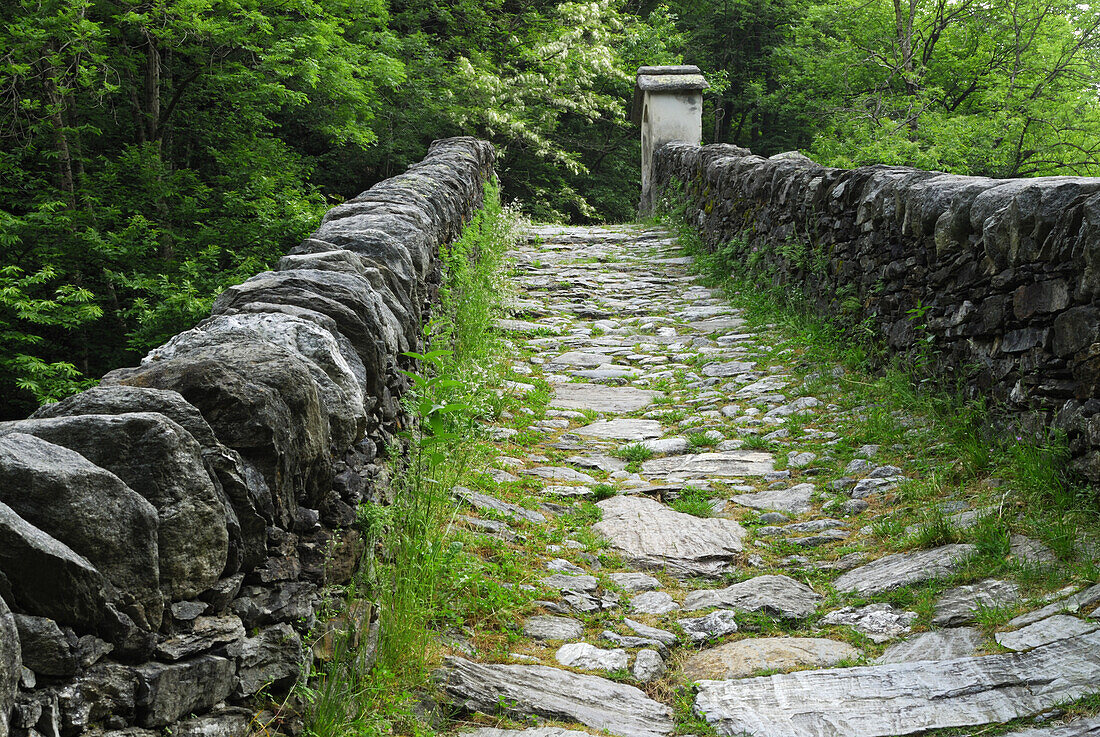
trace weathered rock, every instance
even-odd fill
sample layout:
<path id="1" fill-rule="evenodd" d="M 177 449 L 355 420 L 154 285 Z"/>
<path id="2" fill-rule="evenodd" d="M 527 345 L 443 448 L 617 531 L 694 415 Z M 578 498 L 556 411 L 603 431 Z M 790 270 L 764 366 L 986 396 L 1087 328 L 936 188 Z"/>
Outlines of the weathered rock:
<path id="1" fill-rule="evenodd" d="M 1100 677 L 1100 634 L 1095 633 L 1019 653 L 815 671 L 738 680 L 700 682 L 694 708 L 722 735 L 772 734 L 790 737 L 881 737 L 951 727 L 975 726 L 1029 716 L 1093 690 Z"/>
<path id="2" fill-rule="evenodd" d="M 701 372 L 704 376 L 721 378 L 735 376 L 753 371 L 756 366 L 755 362 L 733 361 L 727 362 L 719 362 L 707 364 L 702 367 Z"/>
<path id="3" fill-rule="evenodd" d="M 285 527 L 291 526 L 299 504 L 319 494 L 331 481 L 331 464 L 326 453 L 330 446 L 328 428 L 318 390 L 307 361 L 299 355 L 262 340 L 228 339 L 224 342 L 204 346 L 135 368 L 114 370 L 104 377 L 103 383 L 176 390 L 202 413 L 213 429 L 219 441 L 235 450 L 261 473 L 272 494 L 274 521 Z"/>
<path id="4" fill-rule="evenodd" d="M 1019 534 L 1011 534 L 1010 539 L 1010 553 L 1013 558 L 1026 563 L 1039 564 L 1049 564 L 1057 561 L 1057 556 L 1050 548 L 1038 541 Z"/>
<path id="5" fill-rule="evenodd" d="M 524 623 L 523 630 L 524 635 L 533 639 L 542 641 L 553 640 L 572 640 L 580 638 L 583 633 L 583 624 L 577 620 L 571 618 L 558 616 L 537 616 L 528 618 Z"/>
<path id="6" fill-rule="evenodd" d="M 760 611 L 793 619 L 801 619 L 811 615 L 824 598 L 808 586 L 786 576 L 769 574 L 754 577 L 722 589 L 707 589 L 692 591 L 684 600 L 683 609 L 688 611 L 714 607 L 728 607 L 737 611 L 752 612 Z"/>
<path id="7" fill-rule="evenodd" d="M 542 728 L 532 728 L 524 730 L 508 730 L 492 728 L 483 728 L 460 733 L 461 737 L 590 737 L 589 733 L 555 727 L 544 727 Z"/>
<path id="8" fill-rule="evenodd" d="M 668 631 L 646 625 L 628 618 L 624 618 L 624 623 L 640 636 L 644 638 L 653 640 L 667 646 L 671 646 L 678 643 L 679 637 Z"/>
<path id="9" fill-rule="evenodd" d="M 76 675 L 79 665 L 79 660 L 76 648 L 75 636 L 71 639 L 63 632 L 53 620 L 42 617 L 8 613 L 7 617 L 12 617 L 18 634 L 17 642 L 22 653 L 22 663 L 38 675 L 60 677 Z M 0 616 L 5 610 L 0 607 Z"/>
<path id="10" fill-rule="evenodd" d="M 598 581 L 594 576 L 588 575 L 578 575 L 556 574 L 541 579 L 542 585 L 563 591 L 582 592 L 588 593 L 596 591 L 598 587 Z"/>
<path id="11" fill-rule="evenodd" d="M 597 384 L 570 383 L 554 385 L 550 406 L 565 409 L 586 409 L 600 412 L 627 413 L 642 409 L 652 403 L 660 393 L 631 387 L 614 387 Z"/>
<path id="12" fill-rule="evenodd" d="M 660 615 L 679 610 L 679 606 L 668 593 L 660 591 L 647 591 L 634 596 L 630 602 L 632 610 L 639 613 Z"/>
<path id="13" fill-rule="evenodd" d="M 214 713 L 181 721 L 171 727 L 173 737 L 247 737 L 256 715 L 250 709 L 223 709 Z"/>
<path id="14" fill-rule="evenodd" d="M 1020 599 L 1019 588 L 1015 583 L 993 579 L 987 579 L 976 583 L 964 585 L 948 590 L 936 601 L 932 623 L 941 627 L 952 627 L 973 622 L 977 611 L 983 607 L 989 608 L 1009 606 Z"/>
<path id="15" fill-rule="evenodd" d="M 522 474 L 550 480 L 583 483 L 596 483 L 596 479 L 589 475 L 571 468 L 566 467 L 546 466 L 541 466 L 529 469 L 523 469 Z"/>
<path id="16" fill-rule="evenodd" d="M 311 620 L 313 616 L 313 601 L 316 595 L 317 587 L 310 582 L 287 582 L 268 587 L 244 586 L 232 604 L 232 611 L 240 617 L 246 628 L 279 622 L 291 622 L 302 619 Z"/>
<path id="17" fill-rule="evenodd" d="M 644 649 L 637 653 L 631 672 L 635 679 L 644 684 L 662 677 L 667 670 L 664 660 L 656 650 Z"/>
<path id="18" fill-rule="evenodd" d="M 1001 646 L 1014 650 L 1024 650 L 1041 646 L 1060 640 L 1079 636 L 1100 630 L 1100 624 L 1086 621 L 1070 615 L 1055 615 L 1012 631 L 996 633 L 995 639 Z"/>
<path id="19" fill-rule="evenodd" d="M 196 617 L 189 631 L 172 636 L 157 645 L 156 653 L 159 658 L 169 661 L 177 661 L 193 655 L 217 648 L 237 645 L 245 639 L 245 630 L 240 618 L 234 615 Z"/>
<path id="20" fill-rule="evenodd" d="M 764 670 L 788 671 L 808 667 L 829 667 L 846 660 L 858 658 L 860 653 L 857 649 L 846 643 L 823 638 L 768 637 L 739 640 L 704 650 L 690 657 L 683 666 L 685 677 L 692 681 L 738 679 L 747 677 Z"/>
<path id="21" fill-rule="evenodd" d="M 1100 737 L 1100 716 L 1092 716 L 1077 719 L 1068 723 L 1051 726 L 1034 727 L 1017 730 L 1003 734 L 1002 737 Z"/>
<path id="22" fill-rule="evenodd" d="M 742 494 L 734 496 L 730 499 L 740 505 L 758 509 L 776 510 L 793 514 L 801 514 L 811 510 L 811 498 L 814 492 L 814 486 L 808 483 L 795 485 L 787 489 L 768 490 L 750 494 Z"/>
<path id="23" fill-rule="evenodd" d="M 631 419 L 620 418 L 609 420 L 598 420 L 583 427 L 577 428 L 574 432 L 579 435 L 604 439 L 613 439 L 633 441 L 643 441 L 647 439 L 660 437 L 664 432 L 657 420 Z"/>
<path id="24" fill-rule="evenodd" d="M 634 572 L 615 572 L 607 575 L 614 583 L 625 591 L 631 593 L 657 589 L 661 585 L 659 580 L 647 574 Z"/>
<path id="25" fill-rule="evenodd" d="M 1007 626 L 1017 628 L 1023 627 L 1062 612 L 1075 613 L 1089 608 L 1100 601 L 1100 584 L 1096 584 L 1086 589 L 1056 601 L 1042 608 L 1028 612 L 1012 619 L 1008 622 Z"/>
<path id="26" fill-rule="evenodd" d="M 484 665 L 457 658 L 447 658 L 439 683 L 447 701 L 458 707 L 490 714 L 504 713 L 521 718 L 532 715 L 580 723 L 597 730 L 605 729 L 623 737 L 656 737 L 670 733 L 674 727 L 668 707 L 650 699 L 638 689 L 595 676 L 577 674 L 546 666 L 528 665 Z"/>
<path id="27" fill-rule="evenodd" d="M 9 733 L 9 716 L 15 703 L 21 679 L 25 654 L 21 646 L 23 638 L 12 615 L 4 599 L 0 597 L 0 737 L 6 737 Z"/>
<path id="28" fill-rule="evenodd" d="M 746 534 L 745 530 L 732 520 L 696 517 L 675 511 L 653 500 L 644 497 L 616 496 L 598 503 L 603 519 L 593 527 L 594 531 L 608 539 L 613 549 L 634 565 L 652 568 L 662 568 L 681 575 L 715 576 L 722 572 L 742 549 L 742 541 Z"/>
<path id="29" fill-rule="evenodd" d="M 847 607 L 831 612 L 820 620 L 820 624 L 849 626 L 866 635 L 874 642 L 881 643 L 901 636 L 911 631 L 911 624 L 917 617 L 917 613 L 898 610 L 889 604 L 880 603 L 859 607 Z"/>
<path id="30" fill-rule="evenodd" d="M 687 635 L 689 639 L 695 642 L 700 642 L 734 633 L 738 630 L 735 618 L 735 612 L 728 610 L 717 610 L 701 617 L 680 619 L 677 622 Z"/>
<path id="31" fill-rule="evenodd" d="M 933 549 L 885 556 L 868 564 L 845 573 L 833 583 L 837 591 L 866 595 L 879 593 L 903 586 L 949 575 L 955 571 L 961 561 L 975 553 L 976 547 L 968 544 L 952 544 Z"/>
<path id="32" fill-rule="evenodd" d="M 101 663 L 57 691 L 60 726 L 63 734 L 81 733 L 97 724 L 118 730 L 133 722 L 136 715 L 137 692 L 139 687 L 139 678 L 134 668 L 112 663 Z"/>
<path id="33" fill-rule="evenodd" d="M 91 462 L 113 473 L 156 508 L 158 519 L 157 542 L 161 588 L 171 600 L 193 597 L 216 581 L 226 566 L 229 538 L 226 526 L 227 511 L 217 493 L 204 464 L 200 444 L 182 427 L 162 414 L 145 412 L 110 415 L 83 415 L 0 423 L 0 435 L 15 432 L 28 434 L 77 452 Z"/>
<path id="34" fill-rule="evenodd" d="M 139 719 L 142 726 L 152 728 L 167 726 L 186 714 L 204 711 L 231 695 L 235 679 L 234 660 L 208 655 L 203 655 L 190 660 L 170 664 L 148 663 L 135 669 L 140 679 L 137 704 L 140 715 Z"/>
<path id="35" fill-rule="evenodd" d="M 283 694 L 301 675 L 305 656 L 301 640 L 297 633 L 288 624 L 278 624 L 262 630 L 259 634 L 244 641 L 238 661 L 238 672 L 239 680 L 234 691 L 236 697 L 251 696 L 263 689 L 270 694 Z"/>
<path id="36" fill-rule="evenodd" d="M 772 456 L 763 452 L 738 450 L 720 452 L 693 454 L 655 459 L 642 463 L 642 472 L 648 476 L 668 476 L 681 475 L 686 477 L 701 476 L 760 476 L 772 471 L 774 468 Z"/>
<path id="37" fill-rule="evenodd" d="M 159 580 L 156 509 L 113 474 L 91 463 L 78 453 L 25 434 L 14 433 L 0 438 L 0 500 L 28 522 L 45 531 L 91 562 L 117 589 L 119 602 L 139 625 L 153 629 L 159 626 L 164 605 Z"/>
<path id="38" fill-rule="evenodd" d="M 881 664 L 941 660 L 948 660 L 975 655 L 983 643 L 983 635 L 979 629 L 971 627 L 953 627 L 950 628 L 919 633 L 892 645 L 878 658 L 873 662 Z"/>
<path id="39" fill-rule="evenodd" d="M 487 509 L 509 517 L 525 520 L 529 522 L 542 523 L 546 521 L 546 517 L 541 513 L 513 504 L 499 500 L 494 497 L 460 487 L 454 487 L 454 493 L 465 502 L 478 509 Z"/>
<path id="40" fill-rule="evenodd" d="M 625 650 L 619 649 L 609 650 L 598 648 L 590 644 L 583 643 L 569 643 L 562 646 L 555 652 L 555 658 L 560 664 L 584 670 L 600 670 L 607 671 L 626 670 L 629 662 L 628 656 Z"/>

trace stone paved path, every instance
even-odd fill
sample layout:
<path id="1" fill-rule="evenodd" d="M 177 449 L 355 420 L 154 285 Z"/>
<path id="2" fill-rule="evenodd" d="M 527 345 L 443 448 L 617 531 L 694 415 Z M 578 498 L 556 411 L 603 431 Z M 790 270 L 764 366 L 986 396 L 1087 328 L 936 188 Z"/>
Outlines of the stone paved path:
<path id="1" fill-rule="evenodd" d="M 520 299 L 504 327 L 518 347 L 512 392 L 536 391 L 522 377 L 539 377 L 552 387 L 548 411 L 527 429 L 495 428 L 501 459 L 490 474 L 502 487 L 534 489 L 525 505 L 463 489 L 467 526 L 516 544 L 530 530 L 595 501 L 600 516 L 582 533 L 547 546 L 540 577 L 528 582 L 541 598 L 519 629 L 512 655 L 471 653 L 448 658 L 439 680 L 444 699 L 460 709 L 544 724 L 527 730 L 480 729 L 479 737 L 551 737 L 606 732 L 624 737 L 662 736 L 676 730 L 671 692 L 694 681 L 694 712 L 723 735 L 810 737 L 908 734 L 943 727 L 975 727 L 1045 714 L 1060 704 L 1100 690 L 1100 586 L 1069 589 L 989 633 L 974 627 L 979 608 L 1019 604 L 1014 582 L 978 581 L 943 593 L 936 601 L 935 623 L 950 625 L 912 635 L 917 614 L 882 601 L 892 590 L 952 574 L 975 548 L 965 543 L 885 555 L 870 542 L 867 518 L 911 472 L 884 449 L 863 446 L 850 458 L 835 458 L 835 426 L 842 410 L 809 391 L 769 332 L 753 333 L 718 293 L 701 286 L 667 234 L 656 229 L 535 227 L 515 253 Z M 1100 735 L 1100 719 L 1090 717 L 1048 727 L 1023 726 L 1014 735 Z M 814 463 L 839 460 L 847 475 L 825 483 Z M 975 515 L 958 503 L 951 508 L 962 526 Z M 1033 555 L 1048 555 L 1036 541 L 1027 541 Z"/>

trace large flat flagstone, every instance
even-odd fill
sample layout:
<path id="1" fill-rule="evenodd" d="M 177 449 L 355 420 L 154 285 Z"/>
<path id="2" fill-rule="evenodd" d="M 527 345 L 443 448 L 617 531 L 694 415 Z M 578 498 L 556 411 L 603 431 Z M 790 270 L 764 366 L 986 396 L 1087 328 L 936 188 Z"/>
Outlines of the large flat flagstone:
<path id="1" fill-rule="evenodd" d="M 1100 737 L 1100 715 L 1094 715 L 1089 717 L 1081 718 L 1065 724 L 1060 724 L 1053 726 L 1029 727 L 1001 735 L 1001 737 Z"/>
<path id="2" fill-rule="evenodd" d="M 974 655 L 983 644 L 983 635 L 979 629 L 972 627 L 953 627 L 949 628 L 919 633 L 891 646 L 874 662 L 878 664 L 940 660 L 947 660 Z"/>
<path id="3" fill-rule="evenodd" d="M 721 332 L 730 332 L 739 330 L 745 326 L 745 321 L 738 318 L 727 318 L 718 317 L 714 318 L 688 323 L 690 327 L 702 333 L 711 334 Z"/>
<path id="4" fill-rule="evenodd" d="M 570 351 L 549 359 L 549 363 L 554 364 L 572 366 L 583 368 L 594 368 L 606 364 L 612 364 L 613 357 L 604 354 L 576 351 Z"/>
<path id="5" fill-rule="evenodd" d="M 994 579 L 987 579 L 973 584 L 967 584 L 948 590 L 936 601 L 932 623 L 941 627 L 952 627 L 973 622 L 979 609 L 983 607 L 991 608 L 1008 606 L 1020 600 L 1019 586 L 1013 582 Z"/>
<path id="6" fill-rule="evenodd" d="M 929 550 L 901 553 L 885 556 L 842 575 L 833 584 L 838 591 L 865 595 L 880 593 L 903 586 L 949 575 L 956 570 L 960 562 L 976 552 L 975 546 L 967 544 L 951 544 Z"/>
<path id="7" fill-rule="evenodd" d="M 647 439 L 660 437 L 664 431 L 657 420 L 619 418 L 611 420 L 598 420 L 586 426 L 577 429 L 573 432 L 578 435 L 607 439 L 613 439 L 635 441 L 642 441 Z"/>
<path id="8" fill-rule="evenodd" d="M 728 607 L 738 611 L 751 612 L 761 611 L 794 619 L 806 618 L 815 611 L 824 598 L 808 586 L 784 575 L 767 574 L 754 577 L 722 589 L 701 589 L 689 593 L 683 603 L 682 610 L 687 611 L 716 607 Z"/>
<path id="9" fill-rule="evenodd" d="M 831 666 L 843 660 L 859 658 L 859 651 L 849 644 L 824 638 L 765 637 L 740 640 L 703 650 L 689 658 L 684 665 L 684 674 L 690 680 L 722 680 L 744 678 L 763 670 L 792 670 L 798 668 Z"/>
<path id="10" fill-rule="evenodd" d="M 735 521 L 715 518 L 700 518 L 675 511 L 652 499 L 634 496 L 616 496 L 598 503 L 603 519 L 592 528 L 609 541 L 613 549 L 633 564 L 648 568 L 662 568 L 679 574 L 709 576 L 718 576 L 741 550 L 746 531 Z"/>
<path id="11" fill-rule="evenodd" d="M 909 734 L 940 728 L 974 726 L 1031 716 L 1055 705 L 1093 692 L 1100 681 L 1100 633 L 1094 633 L 1018 653 L 801 672 L 737 680 L 701 680 L 694 708 L 722 735 L 767 735 L 771 737 L 880 737 Z"/>
<path id="12" fill-rule="evenodd" d="M 548 666 L 479 664 L 462 658 L 446 658 L 440 683 L 444 699 L 457 707 L 490 715 L 505 714 L 521 719 L 532 715 L 578 723 L 622 737 L 658 737 L 669 734 L 674 727 L 669 708 L 649 698 L 639 689 L 596 676 L 579 674 Z"/>
<path id="13" fill-rule="evenodd" d="M 811 499 L 815 489 L 812 484 L 804 483 L 785 489 L 766 490 L 758 493 L 742 494 L 731 497 L 731 501 L 743 506 L 757 509 L 774 510 L 796 514 L 801 514 L 811 510 Z"/>
<path id="14" fill-rule="evenodd" d="M 728 361 L 722 362 L 709 363 L 702 367 L 701 372 L 704 376 L 715 378 L 722 378 L 735 376 L 755 370 L 756 362 L 734 361 Z"/>
<path id="15" fill-rule="evenodd" d="M 650 460 L 642 464 L 642 473 L 648 476 L 669 476 L 675 474 L 699 476 L 761 476 L 774 470 L 773 459 L 770 454 L 756 451 L 738 450 L 732 451 L 691 454 Z"/>
<path id="16" fill-rule="evenodd" d="M 1071 615 L 1055 615 L 1013 631 L 995 633 L 995 639 L 1001 646 L 1014 650 L 1023 650 L 1051 643 L 1055 641 L 1093 632 L 1100 629 L 1100 625 L 1080 619 Z"/>

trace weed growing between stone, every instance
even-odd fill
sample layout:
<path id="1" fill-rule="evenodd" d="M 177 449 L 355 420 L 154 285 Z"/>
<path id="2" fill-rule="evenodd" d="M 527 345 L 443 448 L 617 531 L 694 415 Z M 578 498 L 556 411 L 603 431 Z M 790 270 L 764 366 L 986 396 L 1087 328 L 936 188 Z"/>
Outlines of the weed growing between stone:
<path id="1" fill-rule="evenodd" d="M 745 245 L 737 242 L 709 248 L 691 224 L 685 221 L 683 206 L 671 205 L 660 219 L 678 232 L 680 243 L 712 286 L 722 286 L 733 304 L 743 310 L 749 325 L 772 329 L 781 336 L 775 350 L 795 353 L 808 390 L 835 387 L 839 401 L 851 408 L 853 421 L 840 431 L 842 447 L 853 450 L 864 444 L 881 445 L 922 465 L 922 478 L 899 489 L 902 504 L 892 516 L 878 518 L 871 525 L 872 532 L 893 548 L 928 547 L 954 541 L 976 542 L 986 575 L 1005 572 L 1010 532 L 1036 536 L 1058 555 L 1060 565 L 1067 566 L 1083 579 L 1092 580 L 1097 573 L 1089 555 L 1082 555 L 1081 542 L 1100 540 L 1100 522 L 1095 513 L 1100 504 L 1100 490 L 1084 485 L 1066 473 L 1067 451 L 1063 437 L 1053 431 L 1038 435 L 1006 429 L 982 398 L 967 397 L 960 387 L 949 387 L 930 376 L 933 355 L 918 356 L 914 362 L 889 357 L 871 325 L 845 321 L 843 314 L 829 320 L 815 311 L 810 300 L 790 284 L 777 286 L 762 265 L 765 259 L 744 260 Z M 969 499 L 988 512 L 989 521 L 962 534 L 949 523 L 935 505 L 949 499 Z M 763 449 L 765 440 L 752 438 L 745 445 Z M 813 370 L 822 366 L 840 366 L 832 374 Z"/>
<path id="2" fill-rule="evenodd" d="M 394 502 L 386 507 L 364 504 L 359 511 L 360 530 L 368 543 L 358 578 L 347 594 L 349 603 L 362 598 L 379 604 L 379 635 L 376 644 L 364 636 L 354 643 L 346 637 L 337 642 L 332 660 L 300 692 L 309 709 L 308 732 L 317 737 L 341 737 L 345 735 L 430 734 L 420 701 L 430 671 L 439 661 L 439 630 L 456 615 L 456 591 L 462 589 L 462 601 L 477 597 L 476 607 L 508 606 L 481 587 L 468 585 L 471 579 L 503 580 L 501 573 L 482 570 L 482 559 L 464 548 L 462 539 L 449 535 L 457 508 L 451 489 L 466 482 L 478 456 L 478 421 L 498 416 L 504 404 L 499 389 L 504 381 L 499 333 L 493 323 L 501 316 L 504 297 L 503 256 L 513 239 L 517 217 L 500 204 L 498 188 L 491 182 L 486 185 L 485 204 L 458 239 L 439 253 L 443 277 L 435 314 L 426 332 L 430 352 L 412 355 L 420 368 L 407 374 L 413 384 L 405 405 L 418 422 L 401 438 L 406 453 L 393 461 L 390 481 Z"/>

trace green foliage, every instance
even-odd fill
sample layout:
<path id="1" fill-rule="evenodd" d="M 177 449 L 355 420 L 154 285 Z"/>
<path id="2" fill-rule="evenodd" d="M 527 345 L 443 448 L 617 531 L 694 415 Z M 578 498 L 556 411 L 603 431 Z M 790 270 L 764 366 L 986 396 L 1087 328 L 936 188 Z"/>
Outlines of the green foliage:
<path id="1" fill-rule="evenodd" d="M 713 517 L 714 513 L 711 503 L 712 493 L 698 488 L 688 486 L 681 490 L 678 497 L 669 504 L 673 509 L 680 512 L 704 518 Z"/>

